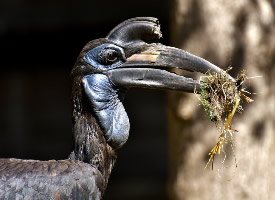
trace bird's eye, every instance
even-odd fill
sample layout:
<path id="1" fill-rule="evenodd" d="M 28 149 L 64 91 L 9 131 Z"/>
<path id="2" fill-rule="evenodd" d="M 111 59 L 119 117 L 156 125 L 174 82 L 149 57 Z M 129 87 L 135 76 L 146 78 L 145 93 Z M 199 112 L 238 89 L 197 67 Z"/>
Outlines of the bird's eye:
<path id="1" fill-rule="evenodd" d="M 108 49 L 103 49 L 99 56 L 100 56 L 100 60 L 102 64 L 109 65 L 114 63 L 120 60 L 120 57 L 119 52 L 118 52 L 114 49 L 106 48 Z"/>
<path id="2" fill-rule="evenodd" d="M 84 59 L 84 61 L 92 66 L 97 69 L 102 70 L 107 70 L 115 68 L 122 64 L 122 63 L 126 61 L 126 58 L 124 53 L 124 49 L 120 47 L 113 44 L 106 43 L 96 47 L 87 52 L 83 59 Z"/>

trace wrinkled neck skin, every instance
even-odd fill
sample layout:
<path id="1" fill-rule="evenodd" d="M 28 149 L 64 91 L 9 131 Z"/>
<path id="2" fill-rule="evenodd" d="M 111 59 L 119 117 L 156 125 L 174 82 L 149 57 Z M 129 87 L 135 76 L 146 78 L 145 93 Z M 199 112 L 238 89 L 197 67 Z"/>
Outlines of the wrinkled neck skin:
<path id="1" fill-rule="evenodd" d="M 72 90 L 73 112 L 73 151 L 70 156 L 69 159 L 79 160 L 89 164 L 98 169 L 102 174 L 105 180 L 105 186 L 107 186 L 108 180 L 116 159 L 116 149 L 122 146 L 127 140 L 129 132 L 129 120 L 118 94 L 121 94 L 109 83 L 105 82 L 107 79 L 101 75 L 97 74 L 89 75 L 76 81 L 73 85 Z M 103 83 L 97 81 L 103 81 Z"/>
<path id="2" fill-rule="evenodd" d="M 127 90 L 124 88 L 119 88 L 112 84 L 107 76 L 103 74 L 91 74 L 86 76 L 82 80 L 82 84 L 86 95 L 94 113 L 97 118 L 98 122 L 102 129 L 105 137 L 107 141 L 113 148 L 117 149 L 123 146 L 128 139 L 130 126 L 129 120 L 126 112 L 122 103 L 125 94 Z"/>

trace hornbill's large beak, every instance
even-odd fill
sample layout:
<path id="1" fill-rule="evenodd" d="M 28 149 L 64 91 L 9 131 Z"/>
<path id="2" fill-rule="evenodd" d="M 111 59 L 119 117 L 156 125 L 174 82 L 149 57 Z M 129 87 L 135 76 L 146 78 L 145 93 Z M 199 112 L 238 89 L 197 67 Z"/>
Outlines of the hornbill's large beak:
<path id="1" fill-rule="evenodd" d="M 204 59 L 177 48 L 167 46 L 157 43 L 159 44 L 153 43 L 155 44 L 149 44 L 145 51 L 140 53 L 134 54 L 128 58 L 125 63 L 118 68 L 108 71 L 108 75 L 110 79 L 114 84 L 118 86 L 139 87 L 157 89 L 170 89 L 179 90 L 187 92 L 194 92 L 195 88 L 199 93 L 200 89 L 199 81 L 189 78 L 167 71 L 167 70 L 175 68 L 193 72 L 197 72 L 206 73 L 206 72 L 227 73 L 221 69 L 213 64 Z M 227 75 L 230 80 L 235 81 L 230 75 Z"/>
<path id="2" fill-rule="evenodd" d="M 126 62 L 117 68 L 107 72 L 110 79 L 116 86 L 141 87 L 149 88 L 172 89 L 189 92 L 193 92 L 195 88 L 199 93 L 200 89 L 199 82 L 195 80 L 169 72 L 168 69 L 175 68 L 191 71 L 204 73 L 209 72 L 225 72 L 220 68 L 205 60 L 180 49 L 170 47 L 157 43 L 158 39 L 162 37 L 158 20 L 156 18 L 146 17 L 140 17 L 127 20 L 116 27 L 107 35 L 107 38 L 113 42 L 126 49 L 137 49 L 142 46 L 141 50 L 127 58 Z M 234 80 L 229 74 L 228 79 Z"/>

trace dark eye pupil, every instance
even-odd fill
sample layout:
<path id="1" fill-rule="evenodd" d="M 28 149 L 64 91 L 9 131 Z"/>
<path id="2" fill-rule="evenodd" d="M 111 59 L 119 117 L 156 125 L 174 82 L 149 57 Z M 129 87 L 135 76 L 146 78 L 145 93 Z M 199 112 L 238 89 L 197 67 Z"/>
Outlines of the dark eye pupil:
<path id="1" fill-rule="evenodd" d="M 106 65 L 112 64 L 119 60 L 119 54 L 116 50 L 112 49 L 105 49 L 105 50 L 101 52 L 100 57 L 101 62 Z"/>
<path id="2" fill-rule="evenodd" d="M 113 51 L 109 51 L 107 57 L 108 60 L 111 61 L 115 61 L 118 57 L 118 56 L 117 52 L 112 50 Z"/>

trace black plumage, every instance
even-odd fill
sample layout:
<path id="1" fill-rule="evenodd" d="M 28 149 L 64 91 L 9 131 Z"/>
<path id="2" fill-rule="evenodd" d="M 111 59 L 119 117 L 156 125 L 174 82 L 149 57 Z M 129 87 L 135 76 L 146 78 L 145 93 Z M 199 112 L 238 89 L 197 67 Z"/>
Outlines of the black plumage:
<path id="1" fill-rule="evenodd" d="M 223 70 L 205 60 L 182 50 L 156 43 L 161 37 L 160 26 L 157 19 L 148 17 L 141 17 L 128 20 L 115 27 L 105 38 L 90 41 L 82 50 L 71 72 L 73 115 L 73 150 L 68 159 L 64 160 L 37 161 L 33 160 L 7 159 L 0 159 L 0 199 L 74 199 L 101 199 L 107 186 L 108 180 L 116 159 L 117 151 L 128 139 L 130 125 L 128 117 L 122 103 L 126 92 L 132 87 L 139 87 L 155 89 L 172 89 L 191 92 L 196 88 L 199 92 L 199 85 L 198 81 L 166 71 L 166 69 L 175 68 L 191 71 L 206 72 L 210 70 L 218 72 Z"/>
<path id="2" fill-rule="evenodd" d="M 29 200 L 38 199 L 100 199 L 103 192 L 99 189 L 104 187 L 104 178 L 98 170 L 88 164 L 79 161 L 71 160 L 63 160 L 57 161 L 53 160 L 47 161 L 23 160 L 15 159 L 0 159 L 0 175 L 1 179 L 0 190 L 0 199 L 5 199 L 9 200 L 16 199 L 31 199 Z"/>

